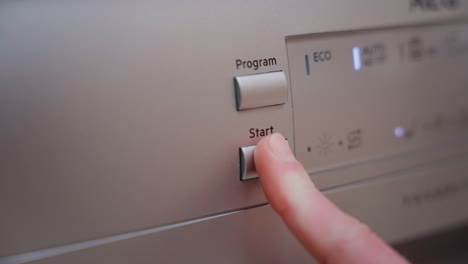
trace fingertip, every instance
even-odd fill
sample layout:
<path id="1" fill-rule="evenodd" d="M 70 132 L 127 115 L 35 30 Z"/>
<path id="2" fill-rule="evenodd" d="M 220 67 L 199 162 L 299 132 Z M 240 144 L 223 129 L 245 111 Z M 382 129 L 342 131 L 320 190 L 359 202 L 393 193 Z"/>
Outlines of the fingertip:
<path id="1" fill-rule="evenodd" d="M 254 154 L 254 158 L 262 187 L 267 198 L 273 208 L 278 213 L 287 217 L 298 213 L 303 200 L 315 190 L 315 189 L 307 173 L 300 162 L 298 162 L 289 146 L 288 142 L 279 132 L 261 139 L 258 144 Z"/>
<path id="2" fill-rule="evenodd" d="M 269 140 L 272 135 L 268 135 L 268 136 L 261 138 L 259 142 L 256 145 L 256 147 L 254 153 L 254 161 L 258 171 L 258 167 L 263 164 L 265 160 L 267 157 L 269 151 L 268 147 L 269 148 L 268 144 Z"/>
<path id="3" fill-rule="evenodd" d="M 295 170 L 303 170 L 302 164 L 297 161 L 291 149 L 287 140 L 279 133 L 275 133 L 261 139 L 258 143 L 254 153 L 254 161 L 260 178 L 269 178 L 276 175 L 286 173 Z"/>

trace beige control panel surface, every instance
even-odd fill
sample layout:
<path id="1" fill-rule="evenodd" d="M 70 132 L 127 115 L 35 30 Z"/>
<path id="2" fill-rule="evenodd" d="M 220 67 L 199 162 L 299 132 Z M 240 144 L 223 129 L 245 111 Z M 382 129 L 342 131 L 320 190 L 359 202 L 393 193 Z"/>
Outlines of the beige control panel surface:
<path id="1" fill-rule="evenodd" d="M 107 262 L 172 263 L 176 262 L 249 263 L 302 263 L 310 260 L 268 206 L 250 159 L 254 147 L 263 136 L 278 132 L 283 134 L 299 159 L 303 162 L 317 186 L 342 208 L 368 224 L 389 241 L 399 241 L 468 222 L 465 181 L 468 146 L 466 113 L 468 105 L 467 44 L 468 2 L 459 0 L 448 1 L 368 0 L 338 1 L 319 0 L 275 1 L 155 1 L 105 0 L 83 1 L 44 0 L 8 0 L 0 3 L 0 264 L 39 263 Z M 183 253 L 177 245 L 185 245 Z"/>

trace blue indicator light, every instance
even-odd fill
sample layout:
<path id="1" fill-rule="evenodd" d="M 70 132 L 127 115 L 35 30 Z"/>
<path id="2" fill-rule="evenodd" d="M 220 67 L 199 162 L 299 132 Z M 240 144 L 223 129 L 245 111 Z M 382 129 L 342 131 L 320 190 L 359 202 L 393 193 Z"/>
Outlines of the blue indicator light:
<path id="1" fill-rule="evenodd" d="M 352 48 L 353 56 L 353 66 L 355 71 L 357 71 L 361 70 L 362 65 L 361 62 L 361 56 L 360 47 L 356 46 Z"/>
<path id="2" fill-rule="evenodd" d="M 394 133 L 395 137 L 400 138 L 404 137 L 405 135 L 405 129 L 399 126 L 394 128 Z"/>

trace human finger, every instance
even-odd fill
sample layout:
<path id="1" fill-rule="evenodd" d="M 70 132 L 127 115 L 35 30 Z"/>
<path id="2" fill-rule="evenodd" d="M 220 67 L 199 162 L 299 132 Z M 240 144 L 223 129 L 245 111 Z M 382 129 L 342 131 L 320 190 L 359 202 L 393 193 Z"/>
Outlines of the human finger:
<path id="1" fill-rule="evenodd" d="M 289 228 L 303 245 L 322 263 L 374 263 L 390 263 L 395 264 L 408 262 L 385 243 L 367 227 L 353 217 L 340 210 L 315 187 L 301 163 L 297 161 L 283 136 L 279 134 L 273 134 L 262 139 L 257 145 L 254 156 L 256 166 L 263 189 L 267 198 L 274 210 L 278 213 Z"/>

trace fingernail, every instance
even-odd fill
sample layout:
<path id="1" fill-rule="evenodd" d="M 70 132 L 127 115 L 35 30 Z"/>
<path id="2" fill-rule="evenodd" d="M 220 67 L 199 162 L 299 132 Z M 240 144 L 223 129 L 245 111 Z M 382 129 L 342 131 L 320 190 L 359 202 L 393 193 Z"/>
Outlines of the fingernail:
<path id="1" fill-rule="evenodd" d="M 291 161 L 295 160 L 294 154 L 292 152 L 287 141 L 281 134 L 277 133 L 275 133 L 270 137 L 269 144 L 271 150 L 277 158 L 283 161 Z"/>

